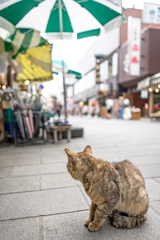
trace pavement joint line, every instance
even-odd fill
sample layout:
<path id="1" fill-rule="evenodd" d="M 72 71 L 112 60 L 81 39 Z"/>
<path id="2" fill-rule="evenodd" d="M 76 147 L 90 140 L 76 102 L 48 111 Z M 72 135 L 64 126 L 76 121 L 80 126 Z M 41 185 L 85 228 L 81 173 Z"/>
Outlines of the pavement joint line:
<path id="1" fill-rule="evenodd" d="M 41 174 L 39 177 L 39 189 L 41 192 Z"/>
<path id="2" fill-rule="evenodd" d="M 37 174 L 27 175 L 19 175 L 7 177 L 0 177 L 0 179 L 1 179 L 10 178 L 8 179 L 12 178 L 25 177 L 35 176 L 42 175 L 48 175 L 57 174 L 61 174 L 68 173 L 67 170 L 66 172 L 62 172 L 48 173 Z M 158 178 L 158 177 L 157 176 L 157 178 Z"/>
<path id="3" fill-rule="evenodd" d="M 79 185 L 76 186 L 70 186 L 64 187 L 50 188 L 45 189 L 33 190 L 26 191 L 16 192 L 1 193 L 0 192 L 0 196 L 4 195 L 15 194 L 25 193 L 29 193 L 32 192 L 30 193 L 43 191 L 54 190 L 61 189 L 72 188 L 79 187 Z"/>
<path id="4" fill-rule="evenodd" d="M 160 184 L 160 182 L 155 179 L 160 177 L 156 177 L 151 179 L 155 180 L 154 181 Z"/>
<path id="5" fill-rule="evenodd" d="M 40 159 L 40 163 L 34 164 L 36 163 L 31 164 L 27 164 L 23 165 L 25 164 L 13 165 L 2 165 L 2 167 L 0 163 L 0 168 L 8 168 L 13 167 L 11 168 L 16 167 L 23 167 L 28 166 L 26 167 L 31 166 L 44 165 L 57 164 L 66 163 L 66 161 L 64 160 L 62 160 L 54 162 L 53 161 L 44 163 L 43 160 Z M 139 164 L 141 165 L 137 164 L 133 164 L 137 166 L 142 166 L 155 165 L 159 165 L 160 163 L 159 161 L 159 163 L 155 163 L 149 164 L 150 163 L 144 164 Z M 129 160 L 130 162 L 134 162 L 128 158 L 124 159 L 123 157 L 123 159 L 116 161 L 117 162 L 125 160 Z M 97 158 L 104 161 L 108 161 L 111 159 L 105 160 L 107 159 Z M 112 161 L 115 162 L 114 160 Z M 158 154 L 157 156 L 159 156 Z"/>
<path id="6" fill-rule="evenodd" d="M 41 216 L 39 216 L 39 240 L 43 240 L 43 217 Z"/>
<path id="7" fill-rule="evenodd" d="M 42 217 L 52 216 L 66 214 L 75 213 L 89 211 L 89 209 L 85 209 L 81 210 L 73 211 L 69 212 L 65 212 L 52 214 L 43 215 L 31 216 L 28 217 L 14 218 L 2 220 L 0 220 L 0 222 L 3 222 L 16 220 L 29 219 L 41 217 L 44 218 Z"/>
<path id="8" fill-rule="evenodd" d="M 13 168 L 12 166 L 7 176 L 6 175 L 7 179 L 11 173 L 13 169 Z"/>
<path id="9" fill-rule="evenodd" d="M 86 202 L 90 209 L 90 205 L 85 195 L 80 186 L 78 186 L 79 189 Z"/>
<path id="10" fill-rule="evenodd" d="M 9 178 L 7 179 L 13 178 L 28 177 L 32 176 L 45 175 L 61 174 L 69 173 L 66 171 L 66 172 L 62 172 L 48 173 L 37 174 L 27 175 L 20 175 L 12 176 L 4 177 L 0 177 L 0 179 L 2 179 Z M 142 177 L 145 179 L 152 179 L 152 177 Z M 160 178 L 160 174 L 159 176 L 154 177 L 156 178 Z M 145 166 L 148 164 L 144 165 Z M 10 168 L 9 166 L 8 168 Z"/>
<path id="11" fill-rule="evenodd" d="M 148 202 L 160 202 L 160 199 L 156 200 L 151 200 Z"/>
<path id="12" fill-rule="evenodd" d="M 149 206 L 154 212 L 160 216 L 160 213 L 154 209 L 150 204 Z"/>

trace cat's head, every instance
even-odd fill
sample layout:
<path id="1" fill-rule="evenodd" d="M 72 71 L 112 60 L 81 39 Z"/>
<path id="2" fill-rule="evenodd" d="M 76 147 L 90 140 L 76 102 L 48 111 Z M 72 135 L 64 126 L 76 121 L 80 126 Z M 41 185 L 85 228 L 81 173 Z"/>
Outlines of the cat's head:
<path id="1" fill-rule="evenodd" d="M 68 159 L 67 166 L 68 171 L 75 180 L 81 180 L 82 177 L 86 170 L 85 160 L 87 160 L 87 159 L 92 153 L 91 147 L 89 145 L 85 147 L 84 151 L 76 153 L 71 152 L 69 149 L 65 149 L 65 151 L 67 155 Z"/>

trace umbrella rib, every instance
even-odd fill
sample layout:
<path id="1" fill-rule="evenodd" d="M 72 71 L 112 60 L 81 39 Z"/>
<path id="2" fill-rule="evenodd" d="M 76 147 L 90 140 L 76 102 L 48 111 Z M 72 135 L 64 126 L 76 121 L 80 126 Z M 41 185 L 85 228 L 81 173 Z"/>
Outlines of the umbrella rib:
<path id="1" fill-rule="evenodd" d="M 57 8 L 58 10 L 58 6 L 54 6 L 56 7 L 52 8 L 51 12 L 56 10 Z"/>
<path id="2" fill-rule="evenodd" d="M 84 2 L 90 1 L 88 0 L 80 0 L 75 2 L 79 3 Z"/>

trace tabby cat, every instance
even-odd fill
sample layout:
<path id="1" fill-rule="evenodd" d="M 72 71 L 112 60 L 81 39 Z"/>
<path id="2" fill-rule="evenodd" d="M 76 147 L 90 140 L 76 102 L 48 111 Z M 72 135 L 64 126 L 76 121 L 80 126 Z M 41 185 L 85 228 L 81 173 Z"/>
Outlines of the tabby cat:
<path id="1" fill-rule="evenodd" d="M 92 200 L 90 208 L 90 212 L 89 217 L 85 221 L 85 226 L 87 226 L 90 231 L 98 231 L 101 227 L 106 217 L 108 216 L 113 226 L 123 228 L 121 227 L 132 228 L 139 227 L 143 223 L 146 218 L 146 213 L 148 209 L 148 196 L 146 192 L 144 180 L 139 170 L 130 162 L 126 160 L 121 162 L 114 163 L 110 163 L 106 161 L 100 160 L 96 158 L 92 155 L 92 151 L 90 146 L 87 146 L 83 152 L 73 153 L 69 150 L 65 148 L 65 151 L 68 157 L 67 167 L 68 171 L 75 180 L 80 180 L 87 194 Z"/>

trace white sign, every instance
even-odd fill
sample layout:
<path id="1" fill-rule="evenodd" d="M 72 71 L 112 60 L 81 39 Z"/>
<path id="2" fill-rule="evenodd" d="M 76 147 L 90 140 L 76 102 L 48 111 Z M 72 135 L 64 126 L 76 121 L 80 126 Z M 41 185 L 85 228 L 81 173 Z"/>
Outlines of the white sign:
<path id="1" fill-rule="evenodd" d="M 144 3 L 143 16 L 143 22 L 149 24 L 160 24 L 160 4 L 146 3 Z"/>
<path id="2" fill-rule="evenodd" d="M 139 82 L 138 82 L 137 86 L 137 90 L 140 90 L 145 88 L 149 86 L 150 84 L 150 77 L 149 77 L 145 79 Z"/>
<path id="3" fill-rule="evenodd" d="M 128 47 L 129 65 L 129 72 L 130 76 L 139 76 L 140 74 L 140 57 L 141 33 L 141 18 L 140 18 L 129 16 L 128 19 Z"/>
<path id="4" fill-rule="evenodd" d="M 140 91 L 140 98 L 143 99 L 148 99 L 148 90 L 146 89 L 144 89 Z"/>

